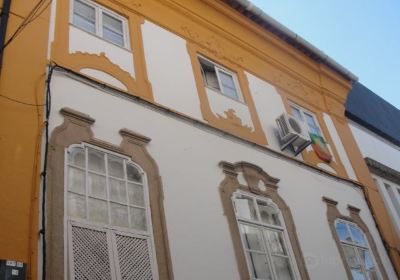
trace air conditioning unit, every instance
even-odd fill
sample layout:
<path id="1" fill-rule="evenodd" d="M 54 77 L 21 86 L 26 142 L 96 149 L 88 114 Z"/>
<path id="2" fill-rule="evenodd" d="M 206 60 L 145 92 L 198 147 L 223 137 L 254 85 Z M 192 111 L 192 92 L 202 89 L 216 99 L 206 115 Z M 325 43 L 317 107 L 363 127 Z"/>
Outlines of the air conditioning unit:
<path id="1" fill-rule="evenodd" d="M 283 150 L 290 146 L 293 148 L 295 155 L 297 155 L 309 145 L 311 144 L 311 140 L 307 129 L 304 123 L 293 117 L 285 113 L 281 114 L 276 120 L 278 128 L 281 145 L 281 150 Z"/>

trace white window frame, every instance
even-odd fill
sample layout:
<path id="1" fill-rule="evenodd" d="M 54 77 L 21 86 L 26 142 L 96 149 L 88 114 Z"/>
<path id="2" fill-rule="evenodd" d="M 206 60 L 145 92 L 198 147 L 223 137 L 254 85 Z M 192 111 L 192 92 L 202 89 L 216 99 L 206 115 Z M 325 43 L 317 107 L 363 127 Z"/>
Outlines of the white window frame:
<path id="1" fill-rule="evenodd" d="M 343 248 L 343 245 L 355 248 L 356 256 L 358 261 L 361 265 L 361 270 L 365 278 L 367 279 L 367 273 L 364 266 L 362 258 L 361 258 L 357 249 L 361 249 L 366 250 L 368 251 L 374 264 L 375 270 L 379 279 L 382 279 L 382 276 L 370 245 L 366 236 L 363 230 L 355 223 L 342 219 L 336 219 L 335 222 L 335 233 L 339 241 L 341 246 L 341 250 L 343 250 L 343 253 L 345 257 L 344 261 L 350 272 L 351 274 L 351 268 L 348 263 L 347 261 L 347 257 Z M 346 224 L 346 226 L 352 240 L 355 240 L 353 236 L 353 234 L 350 229 L 350 225 L 353 226 L 359 230 L 363 236 L 364 239 L 366 243 L 366 246 L 361 245 L 351 242 L 341 240 L 337 231 L 336 227 L 338 223 L 342 223 Z"/>
<path id="2" fill-rule="evenodd" d="M 124 235 L 130 235 L 139 238 L 148 240 L 150 249 L 149 251 L 153 276 L 155 280 L 159 279 L 157 265 L 156 253 L 153 232 L 153 227 L 151 217 L 150 200 L 149 195 L 147 175 L 145 171 L 128 156 L 111 151 L 85 142 L 71 145 L 65 148 L 64 155 L 64 233 L 64 248 L 67 248 L 64 253 L 64 279 L 68 279 L 68 275 L 73 267 L 72 253 L 72 235 L 71 233 L 72 225 L 79 225 L 91 229 L 106 231 L 111 231 L 114 233 L 120 233 Z M 97 150 L 109 155 L 120 157 L 136 167 L 142 176 L 142 183 L 144 194 L 144 200 L 146 211 L 146 231 L 124 227 L 115 226 L 115 225 L 99 223 L 92 221 L 69 216 L 68 211 L 68 167 L 70 166 L 77 167 L 68 163 L 68 152 L 74 148 L 83 148 L 85 151 L 85 166 L 88 167 L 88 159 L 87 148 Z M 85 168 L 85 179 L 86 201 L 87 199 L 87 178 L 88 168 Z M 106 189 L 108 189 L 108 175 L 106 169 Z M 110 211 L 109 204 L 109 196 L 107 191 L 107 197 L 108 211 Z M 123 169 L 126 169 L 126 163 Z M 107 161 L 107 157 L 105 157 L 105 161 Z M 86 212 L 88 209 L 86 205 Z"/>
<path id="3" fill-rule="evenodd" d="M 243 251 L 244 251 L 248 269 L 250 274 L 250 280 L 265 280 L 260 278 L 254 278 L 251 271 L 253 265 L 247 252 L 251 252 L 252 251 L 246 248 L 246 242 L 242 233 L 241 228 L 240 230 L 241 225 L 250 225 L 259 229 L 261 229 L 262 235 L 263 241 L 263 246 L 267 246 L 266 251 L 267 256 L 269 264 L 268 267 L 270 269 L 273 280 L 278 279 L 276 275 L 275 269 L 272 263 L 272 257 L 269 251 L 267 243 L 268 243 L 265 239 L 264 233 L 262 229 L 264 229 L 281 232 L 283 235 L 283 240 L 285 247 L 286 247 L 292 275 L 294 280 L 301 279 L 297 266 L 296 258 L 294 257 L 294 253 L 290 243 L 289 235 L 288 234 L 283 216 L 280 210 L 277 206 L 271 199 L 264 197 L 252 194 L 241 190 L 238 190 L 232 194 L 232 205 L 234 210 L 240 236 L 242 244 Z M 261 222 L 260 214 L 258 207 L 255 207 L 257 217 L 259 221 L 257 221 L 240 217 L 237 213 L 234 200 L 237 195 L 242 195 L 252 199 L 255 206 L 257 200 L 265 202 L 270 206 L 277 210 L 279 222 L 282 224 L 280 226 L 268 224 Z"/>
<path id="4" fill-rule="evenodd" d="M 238 79 L 237 78 L 237 74 L 220 65 L 209 59 L 201 55 L 197 55 L 197 58 L 202 59 L 208 62 L 214 66 L 214 69 L 216 74 L 219 87 L 219 89 L 217 89 L 213 87 L 208 85 L 202 73 L 202 77 L 203 83 L 205 87 L 211 90 L 219 93 L 226 97 L 241 103 L 244 103 L 243 97 Z M 235 88 L 237 96 L 237 98 L 234 98 L 224 93 L 224 92 L 220 76 L 220 72 L 230 76 L 232 78 Z M 201 68 L 201 64 L 200 60 L 199 60 L 200 68 Z M 202 68 L 200 71 L 202 72 Z"/>
<path id="5" fill-rule="evenodd" d="M 309 133 L 312 133 L 312 131 L 306 119 L 305 113 L 306 114 L 312 117 L 319 131 L 319 136 L 323 137 L 326 140 L 320 125 L 316 116 L 314 113 L 302 107 L 295 103 L 291 102 L 290 101 L 289 105 L 292 111 L 292 116 L 296 118 L 297 119 L 296 115 L 293 112 L 293 108 L 297 109 L 300 113 L 302 118 L 303 123 L 305 124 L 307 128 Z"/>
<path id="6" fill-rule="evenodd" d="M 122 48 L 130 50 L 129 30 L 128 23 L 128 19 L 94 2 L 89 0 L 70 0 L 70 24 L 75 27 L 81 30 L 97 37 L 109 43 Z M 95 31 L 94 33 L 84 29 L 78 25 L 74 24 L 74 7 L 76 1 L 79 1 L 95 9 Z M 113 18 L 119 21 L 121 21 L 122 25 L 123 33 L 123 45 L 120 45 L 107 39 L 103 37 L 103 13 L 104 13 Z"/>

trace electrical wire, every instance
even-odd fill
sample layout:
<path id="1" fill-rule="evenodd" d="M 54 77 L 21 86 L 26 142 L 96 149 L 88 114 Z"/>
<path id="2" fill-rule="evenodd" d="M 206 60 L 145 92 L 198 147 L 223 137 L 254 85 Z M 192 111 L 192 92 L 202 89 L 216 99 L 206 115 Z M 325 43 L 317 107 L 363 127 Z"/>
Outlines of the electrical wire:
<path id="1" fill-rule="evenodd" d="M 49 68 L 48 76 L 46 82 L 46 90 L 45 113 L 45 145 L 44 158 L 43 169 L 41 173 L 42 183 L 42 199 L 41 212 L 42 223 L 41 228 L 39 232 L 42 236 L 42 279 L 45 280 L 46 278 L 46 215 L 45 210 L 46 204 L 46 200 L 47 174 L 48 157 L 49 143 L 49 121 L 51 109 L 51 88 L 50 90 L 51 81 L 54 69 L 58 65 L 52 64 Z"/>
<path id="2" fill-rule="evenodd" d="M 11 98 L 0 94 L 0 98 L 1 97 L 10 101 L 18 103 L 24 105 L 38 107 L 44 106 L 47 104 L 36 104 L 28 103 Z"/>
<path id="3" fill-rule="evenodd" d="M 52 1 L 53 0 L 50 0 L 40 12 L 37 12 L 40 10 L 47 0 L 39 0 L 39 1 L 20 24 L 17 29 L 10 37 L 4 45 L 0 51 L 2 53 L 7 46 L 22 32 L 25 27 L 39 17 L 47 8 Z"/>

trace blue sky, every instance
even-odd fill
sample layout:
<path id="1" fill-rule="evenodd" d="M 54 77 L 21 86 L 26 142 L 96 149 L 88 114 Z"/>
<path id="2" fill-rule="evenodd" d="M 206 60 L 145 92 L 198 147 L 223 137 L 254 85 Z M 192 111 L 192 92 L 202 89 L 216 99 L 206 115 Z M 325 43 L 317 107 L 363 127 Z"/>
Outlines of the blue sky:
<path id="1" fill-rule="evenodd" d="M 250 0 L 257 6 L 262 9 L 269 15 L 320 49 L 359 77 L 359 81 L 376 93 L 395 106 L 400 109 L 400 0 L 291 0 Z"/>

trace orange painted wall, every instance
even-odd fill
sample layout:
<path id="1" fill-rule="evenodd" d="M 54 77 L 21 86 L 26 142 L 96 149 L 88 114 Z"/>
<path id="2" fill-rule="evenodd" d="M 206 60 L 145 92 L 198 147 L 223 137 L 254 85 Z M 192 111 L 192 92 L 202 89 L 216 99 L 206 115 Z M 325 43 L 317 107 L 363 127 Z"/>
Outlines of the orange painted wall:
<path id="1" fill-rule="evenodd" d="M 0 79 L 0 148 L 0 259 L 13 259 L 29 263 L 32 275 L 36 274 L 38 226 L 38 175 L 39 153 L 43 120 L 43 106 L 31 106 L 22 104 L 6 99 L 6 97 L 30 104 L 43 104 L 45 71 L 48 36 L 49 16 L 49 8 L 47 8 L 39 18 L 29 24 L 15 40 L 8 45 L 4 52 L 3 66 Z M 6 41 L 38 1 L 32 0 L 12 1 Z"/>

